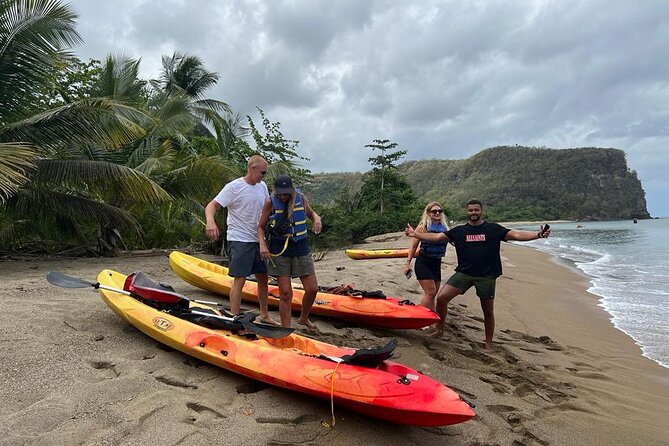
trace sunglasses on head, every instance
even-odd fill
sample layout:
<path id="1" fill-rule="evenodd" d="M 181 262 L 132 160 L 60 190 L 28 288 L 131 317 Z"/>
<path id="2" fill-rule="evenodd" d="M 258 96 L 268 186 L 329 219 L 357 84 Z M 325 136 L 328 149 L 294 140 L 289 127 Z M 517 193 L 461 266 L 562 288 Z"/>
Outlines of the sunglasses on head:
<path id="1" fill-rule="evenodd" d="M 437 209 L 439 210 L 431 210 L 428 212 L 432 213 L 439 214 L 443 213 L 443 210 L 441 209 Z"/>

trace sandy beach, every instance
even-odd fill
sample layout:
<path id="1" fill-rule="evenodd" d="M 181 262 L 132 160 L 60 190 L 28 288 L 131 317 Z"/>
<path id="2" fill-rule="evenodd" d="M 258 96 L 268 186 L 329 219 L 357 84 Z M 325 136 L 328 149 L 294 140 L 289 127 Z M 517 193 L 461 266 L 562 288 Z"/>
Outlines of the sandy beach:
<path id="1" fill-rule="evenodd" d="M 477 417 L 463 424 L 437 428 L 425 428 L 393 425 L 335 407 L 336 425 L 329 429 L 320 422 L 332 420 L 329 403 L 266 385 L 207 364 L 163 346 L 126 323 L 110 311 L 94 291 L 57 288 L 46 283 L 45 274 L 53 270 L 92 281 L 104 267 L 127 273 L 140 270 L 193 298 L 226 302 L 225 298 L 203 292 L 183 282 L 170 270 L 166 253 L 149 256 L 124 256 L 112 259 L 28 259 L 0 261 L 1 302 L 0 329 L 0 445 L 293 445 L 467 445 L 471 446 L 574 445 L 668 445 L 669 370 L 644 357 L 630 337 L 615 329 L 594 295 L 587 293 L 589 279 L 567 264 L 527 247 L 505 244 L 502 248 L 504 275 L 497 281 L 495 351 L 484 351 L 482 313 L 473 290 L 452 301 L 444 340 L 427 340 L 424 331 L 374 329 L 313 317 L 321 332 L 313 337 L 348 347 L 370 347 L 395 338 L 400 342 L 393 359 L 415 368 L 450 387 L 476 405 Z M 328 252 L 316 265 L 320 285 L 355 283 L 358 289 L 378 290 L 419 303 L 422 291 L 415 279 L 406 280 L 402 274 L 404 259 L 352 260 L 339 250 Z M 409 245 L 401 233 L 375 237 L 365 248 L 389 248 Z M 443 267 L 444 279 L 452 272 L 455 260 L 450 248 Z"/>

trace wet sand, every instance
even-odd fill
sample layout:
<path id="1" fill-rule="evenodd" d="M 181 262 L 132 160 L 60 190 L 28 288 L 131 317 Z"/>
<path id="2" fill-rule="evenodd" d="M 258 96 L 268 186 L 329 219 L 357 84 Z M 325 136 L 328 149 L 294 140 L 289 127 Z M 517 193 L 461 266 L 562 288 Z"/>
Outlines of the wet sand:
<path id="1" fill-rule="evenodd" d="M 530 248 L 503 244 L 504 275 L 497 281 L 495 351 L 483 351 L 483 322 L 478 300 L 472 291 L 452 301 L 444 340 L 428 340 L 424 331 L 373 329 L 312 317 L 322 332 L 312 336 L 341 346 L 360 347 L 382 344 L 394 337 L 400 342 L 393 360 L 407 364 L 449 386 L 476 405 L 477 417 L 461 425 L 427 428 L 393 425 L 335 407 L 336 425 L 329 429 L 320 422 L 331 422 L 330 403 L 266 385 L 217 368 L 163 346 L 127 324 L 106 307 L 95 291 L 55 288 L 43 279 L 50 269 L 93 281 L 100 269 L 109 268 L 125 273 L 140 270 L 194 298 L 228 302 L 225 298 L 201 291 L 183 282 L 170 270 L 166 253 L 153 256 L 128 256 L 112 259 L 86 259 L 8 260 L 0 262 L 1 301 L 4 310 L 0 315 L 0 445 L 118 444 L 123 445 L 285 445 L 510 445 L 660 445 L 669 442 L 666 404 L 669 399 L 669 370 L 643 357 L 631 338 L 613 327 L 606 312 L 597 305 L 597 297 L 586 292 L 589 280 L 574 269 Z M 402 273 L 404 259 L 351 260 L 341 250 L 328 252 L 316 265 L 320 285 L 337 285 L 354 282 L 359 289 L 378 290 L 419 303 L 422 292 L 415 279 L 406 280 Z M 365 248 L 386 248 L 409 245 L 400 233 L 375 237 Z M 444 279 L 452 272 L 455 257 L 450 249 L 443 267 Z M 299 329 L 295 313 L 292 322 Z"/>

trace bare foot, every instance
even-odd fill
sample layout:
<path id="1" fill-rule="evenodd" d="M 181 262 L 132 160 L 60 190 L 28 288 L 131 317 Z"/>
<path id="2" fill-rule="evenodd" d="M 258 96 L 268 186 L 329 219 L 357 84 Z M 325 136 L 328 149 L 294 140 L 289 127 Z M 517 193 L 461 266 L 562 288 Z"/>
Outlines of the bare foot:
<path id="1" fill-rule="evenodd" d="M 444 330 L 442 329 L 435 328 L 435 331 L 432 333 L 427 335 L 427 338 L 434 339 L 440 339 L 442 338 L 444 334 Z"/>
<path id="2" fill-rule="evenodd" d="M 319 332 L 319 330 L 317 326 L 307 319 L 305 320 L 301 320 L 301 319 L 297 321 L 300 324 L 306 326 L 307 329 L 312 332 Z"/>
<path id="3" fill-rule="evenodd" d="M 265 317 L 261 317 L 259 320 L 260 322 L 264 324 L 276 326 L 280 326 L 282 324 L 280 324 L 274 320 L 269 316 Z"/>

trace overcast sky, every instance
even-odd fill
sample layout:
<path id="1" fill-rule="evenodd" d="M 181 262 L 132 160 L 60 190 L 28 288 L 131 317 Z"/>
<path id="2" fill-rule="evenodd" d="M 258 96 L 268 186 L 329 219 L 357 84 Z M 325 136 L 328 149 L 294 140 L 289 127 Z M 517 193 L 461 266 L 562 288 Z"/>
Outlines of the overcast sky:
<path id="1" fill-rule="evenodd" d="M 647 194 L 648 208 L 653 216 L 669 216 L 669 155 L 665 154 L 669 139 L 669 1 L 587 0 L 464 1 L 336 0 L 253 1 L 171 0 L 75 0 L 70 3 L 79 16 L 77 28 L 86 43 L 74 49 L 79 57 L 100 59 L 113 52 L 141 59 L 142 77 L 158 78 L 162 56 L 178 51 L 200 56 L 207 69 L 221 75 L 218 85 L 206 96 L 228 102 L 235 111 L 258 118 L 254 108 L 261 107 L 272 122 L 279 121 L 285 137 L 300 141 L 299 153 L 312 159 L 304 165 L 314 172 L 369 171 L 371 151 L 363 147 L 374 139 L 389 139 L 408 151 L 407 159 L 463 159 L 491 146 L 518 144 L 553 148 L 612 147 L 625 150 L 629 167 L 637 172 Z"/>

